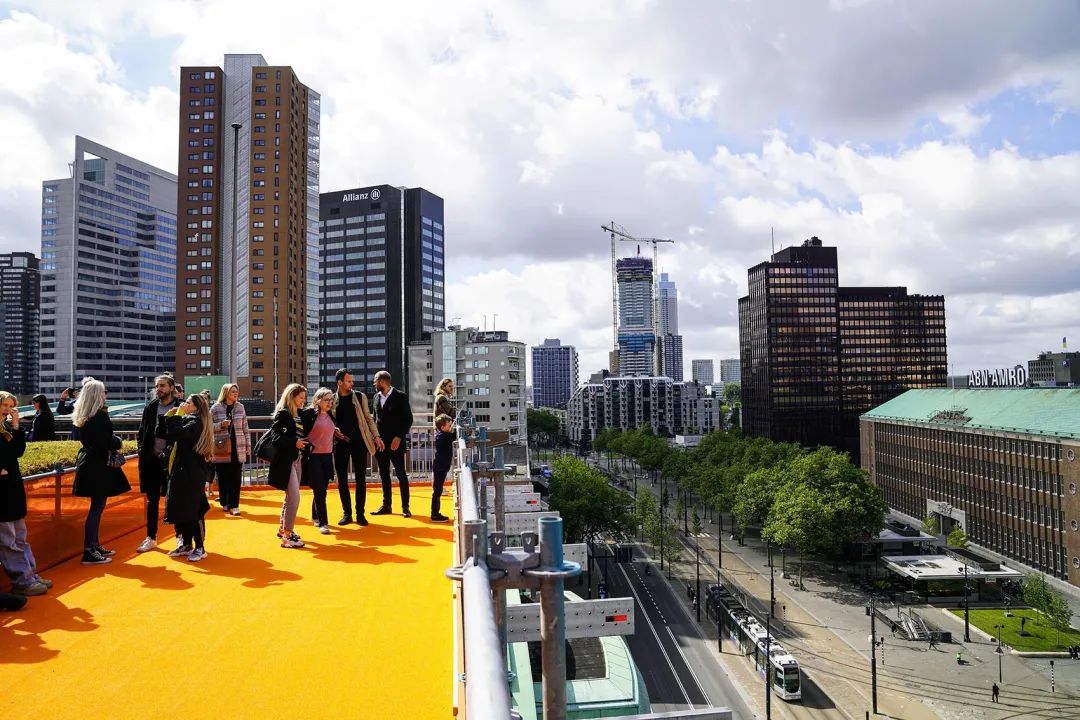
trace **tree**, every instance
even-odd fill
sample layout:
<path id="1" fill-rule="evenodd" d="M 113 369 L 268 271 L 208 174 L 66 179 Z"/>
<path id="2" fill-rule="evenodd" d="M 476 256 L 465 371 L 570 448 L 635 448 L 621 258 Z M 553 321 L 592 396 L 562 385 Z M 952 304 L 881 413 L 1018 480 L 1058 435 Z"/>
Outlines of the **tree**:
<path id="1" fill-rule="evenodd" d="M 968 540 L 962 526 L 957 523 L 948 534 L 946 543 L 948 547 L 963 549 L 968 546 Z"/>
<path id="2" fill-rule="evenodd" d="M 637 495 L 635 510 L 636 520 L 640 528 L 641 537 L 649 537 L 651 543 L 654 536 L 658 539 L 658 518 L 656 498 L 649 489 L 645 489 Z"/>
<path id="3" fill-rule="evenodd" d="M 560 437 L 560 422 L 558 416 L 548 410 L 528 408 L 527 413 L 527 432 L 530 443 L 538 445 L 553 446 Z"/>
<path id="4" fill-rule="evenodd" d="M 937 517 L 931 513 L 927 513 L 922 521 L 922 529 L 926 534 L 937 536 L 940 531 L 939 523 Z"/>
<path id="5" fill-rule="evenodd" d="M 722 392 L 723 397 L 727 404 L 732 406 L 741 401 L 741 383 L 730 382 L 724 384 Z"/>
<path id="6" fill-rule="evenodd" d="M 551 508 L 559 512 L 563 520 L 566 542 L 597 542 L 607 535 L 620 540 L 632 536 L 635 524 L 633 502 L 629 497 L 609 484 L 603 475 L 573 456 L 565 456 L 556 459 L 552 464 L 552 472 L 549 501 Z"/>
<path id="7" fill-rule="evenodd" d="M 746 529 L 750 526 L 763 524 L 773 503 L 775 489 L 784 484 L 786 477 L 781 469 L 771 468 L 756 470 L 749 474 L 736 490 L 733 509 L 741 534 L 745 534 Z"/>
<path id="8" fill-rule="evenodd" d="M 778 493 L 762 532 L 762 538 L 780 547 L 796 549 L 802 556 L 818 551 L 832 549 L 838 542 L 833 535 L 831 512 L 824 495 L 815 489 L 805 485 L 785 486 L 783 492 Z M 799 582 L 801 587 L 802 562 L 799 562 Z"/>
<path id="9" fill-rule="evenodd" d="M 1039 616 L 1047 609 L 1052 601 L 1050 599 L 1052 591 L 1042 574 L 1034 573 L 1026 575 L 1022 585 L 1022 597 L 1024 602 L 1040 612 L 1036 615 L 1037 621 Z"/>
<path id="10" fill-rule="evenodd" d="M 1071 620 L 1073 613 L 1070 605 L 1064 594 L 1049 587 L 1049 592 L 1047 605 L 1045 613 L 1049 621 L 1056 631 L 1057 642 L 1060 642 L 1060 634 L 1062 630 L 1067 630 L 1070 626 Z"/>

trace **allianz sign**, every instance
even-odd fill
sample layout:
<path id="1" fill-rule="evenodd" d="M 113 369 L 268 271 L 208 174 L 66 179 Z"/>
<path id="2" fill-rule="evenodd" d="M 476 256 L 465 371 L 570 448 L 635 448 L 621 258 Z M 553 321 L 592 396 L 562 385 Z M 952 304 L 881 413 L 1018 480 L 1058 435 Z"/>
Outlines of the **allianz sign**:
<path id="1" fill-rule="evenodd" d="M 1022 387 L 1026 385 L 1028 380 L 1028 372 L 1025 366 L 1019 364 L 1012 368 L 1006 368 L 979 370 L 972 370 L 969 375 L 969 387 Z"/>

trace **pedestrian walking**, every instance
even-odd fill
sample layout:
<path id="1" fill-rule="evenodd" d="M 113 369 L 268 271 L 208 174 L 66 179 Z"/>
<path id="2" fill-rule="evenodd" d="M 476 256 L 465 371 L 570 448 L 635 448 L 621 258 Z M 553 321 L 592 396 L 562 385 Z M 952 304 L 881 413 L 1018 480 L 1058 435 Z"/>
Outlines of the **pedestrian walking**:
<path id="1" fill-rule="evenodd" d="M 998 685 L 995 683 L 993 683 L 992 688 L 992 701 L 995 703 L 999 703 L 999 694 L 1000 690 Z"/>
<path id="2" fill-rule="evenodd" d="M 929 639 L 929 644 L 928 651 L 936 648 L 936 640 L 935 636 L 931 632 Z"/>
<path id="3" fill-rule="evenodd" d="M 285 388 L 278 401 L 269 436 L 264 440 L 273 446 L 273 455 L 268 473 L 268 485 L 285 492 L 278 533 L 283 548 L 302 548 L 305 544 L 294 529 L 300 498 L 299 486 L 303 468 L 301 457 L 302 452 L 309 444 L 305 437 L 300 411 L 306 403 L 307 391 L 305 387 L 293 382 Z"/>
<path id="4" fill-rule="evenodd" d="M 312 407 L 301 411 L 304 434 L 310 443 L 305 461 L 305 476 L 313 491 L 312 518 L 320 533 L 325 535 L 330 534 L 326 498 L 328 485 L 334 476 L 334 442 L 337 429 L 331 410 L 334 399 L 334 392 L 328 388 L 320 388 L 315 392 L 312 402 Z"/>
<path id="5" fill-rule="evenodd" d="M 356 495 L 356 524 L 363 526 L 369 525 L 366 516 L 366 474 L 371 458 L 375 455 L 377 448 L 378 431 L 366 395 L 353 390 L 353 374 L 345 367 L 336 372 L 336 388 L 331 409 L 332 416 L 337 428 L 333 453 L 339 496 L 343 514 L 338 524 L 344 526 L 353 522 L 353 510 L 348 478 L 350 460 L 355 479 Z"/>
<path id="6" fill-rule="evenodd" d="M 217 400 L 210 409 L 214 433 L 214 452 L 211 473 L 216 473 L 218 479 L 219 503 L 223 510 L 231 516 L 239 516 L 240 491 L 242 482 L 243 464 L 249 461 L 249 427 L 244 405 L 239 402 L 239 386 L 228 382 L 222 387 Z"/>
<path id="7" fill-rule="evenodd" d="M 159 418 L 158 435 L 164 435 L 172 448 L 166 466 L 168 478 L 166 501 L 166 514 L 177 529 L 178 535 L 184 537 L 184 543 L 169 553 L 170 557 L 186 556 L 191 563 L 205 559 L 203 520 L 210 507 L 204 489 L 210 470 L 210 463 L 214 450 L 214 434 L 208 401 L 202 393 L 192 395 L 178 407 L 169 410 Z"/>

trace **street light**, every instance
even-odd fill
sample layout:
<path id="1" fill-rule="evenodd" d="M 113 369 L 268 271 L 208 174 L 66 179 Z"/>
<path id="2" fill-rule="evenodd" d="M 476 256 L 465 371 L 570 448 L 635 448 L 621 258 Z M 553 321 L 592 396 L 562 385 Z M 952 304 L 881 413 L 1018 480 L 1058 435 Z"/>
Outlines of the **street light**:
<path id="1" fill-rule="evenodd" d="M 965 623 L 965 642 L 970 643 L 971 641 L 970 635 L 969 612 L 969 597 L 968 574 L 968 566 L 965 561 L 964 568 L 964 593 L 965 613 L 964 617 Z"/>
<path id="2" fill-rule="evenodd" d="M 865 606 L 866 614 L 870 617 L 871 625 L 871 633 L 869 639 L 871 646 L 871 669 L 872 691 L 872 710 L 874 715 L 878 714 L 877 691 L 877 662 L 876 653 L 877 643 L 875 642 L 876 636 L 876 618 L 875 597 L 871 595 L 869 604 Z"/>

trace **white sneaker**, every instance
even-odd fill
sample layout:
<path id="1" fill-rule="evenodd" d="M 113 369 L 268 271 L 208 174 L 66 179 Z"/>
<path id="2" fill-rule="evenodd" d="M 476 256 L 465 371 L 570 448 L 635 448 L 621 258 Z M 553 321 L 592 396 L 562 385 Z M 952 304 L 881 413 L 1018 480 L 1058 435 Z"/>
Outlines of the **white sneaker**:
<path id="1" fill-rule="evenodd" d="M 234 507 L 229 510 L 229 514 L 233 516 L 240 516 L 240 512 L 238 507 Z"/>
<path id="2" fill-rule="evenodd" d="M 328 526 L 326 525 L 321 525 L 319 528 L 319 532 L 324 535 L 328 535 L 330 534 L 330 530 Z"/>
<path id="3" fill-rule="evenodd" d="M 144 553 L 149 551 L 155 548 L 157 544 L 156 539 L 152 538 L 148 536 L 144 540 L 136 549 L 136 553 Z"/>
<path id="4" fill-rule="evenodd" d="M 188 556 L 188 561 L 193 562 L 197 562 L 202 560 L 209 554 L 203 549 L 194 549 Z"/>
<path id="5" fill-rule="evenodd" d="M 191 548 L 186 548 L 179 544 L 178 547 L 171 551 L 166 554 L 170 557 L 174 557 L 187 556 L 193 552 Z"/>

